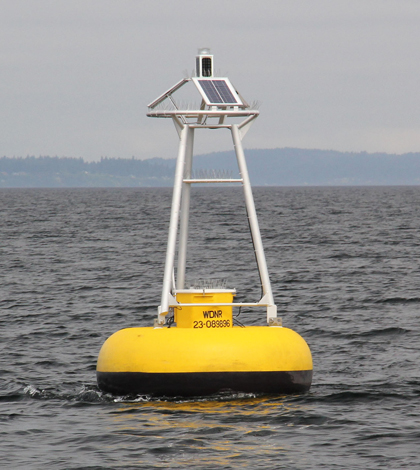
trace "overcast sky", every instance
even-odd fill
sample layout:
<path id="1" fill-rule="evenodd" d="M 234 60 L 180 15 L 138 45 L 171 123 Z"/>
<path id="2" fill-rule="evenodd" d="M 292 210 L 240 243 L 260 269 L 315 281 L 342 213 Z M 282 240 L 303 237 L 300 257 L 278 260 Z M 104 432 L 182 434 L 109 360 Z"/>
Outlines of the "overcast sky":
<path id="1" fill-rule="evenodd" d="M 176 158 L 178 137 L 170 120 L 146 118 L 147 105 L 194 68 L 197 48 L 209 47 L 214 55 L 215 69 L 228 76 L 248 102 L 261 101 L 261 114 L 244 140 L 244 148 L 290 147 L 399 153 L 420 151 L 420 0 L 214 0 L 210 1 L 182 0 L 0 0 L 0 156 L 50 155 L 82 157 L 86 160 L 96 160 L 101 157 Z M 200 131 L 196 138 L 196 153 L 231 149 L 229 134 L 224 131 Z"/>

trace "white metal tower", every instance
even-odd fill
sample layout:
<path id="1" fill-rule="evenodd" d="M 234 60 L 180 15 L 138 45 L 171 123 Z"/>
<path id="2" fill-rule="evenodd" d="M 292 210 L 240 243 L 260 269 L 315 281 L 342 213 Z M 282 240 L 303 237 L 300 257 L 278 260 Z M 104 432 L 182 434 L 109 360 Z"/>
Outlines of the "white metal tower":
<path id="1" fill-rule="evenodd" d="M 247 212 L 259 273 L 263 295 L 257 303 L 239 303 L 217 304 L 236 307 L 251 307 L 264 306 L 267 310 L 267 321 L 269 325 L 278 325 L 277 308 L 274 301 L 256 213 L 245 157 L 241 142 L 253 122 L 259 116 L 259 111 L 251 108 L 226 77 L 213 77 L 213 57 L 208 49 L 200 49 L 196 59 L 196 76 L 183 79 L 148 105 L 149 109 L 147 115 L 151 117 L 172 119 L 180 139 L 175 175 L 166 258 L 161 301 L 158 311 L 156 326 L 163 325 L 168 312 L 175 307 L 193 306 L 193 304 L 180 304 L 176 299 L 176 291 L 185 289 L 185 279 L 191 185 L 197 183 L 240 183 L 243 187 Z M 226 178 L 192 178 L 194 135 L 196 129 L 228 129 L 231 133 L 240 175 L 240 179 Z M 201 96 L 201 104 L 199 109 L 181 109 L 174 98 L 173 94 L 189 82 L 193 83 Z M 175 258 L 178 235 L 178 262 L 175 280 Z M 194 304 L 196 306 L 208 306 L 208 304 Z M 234 118 L 240 122 L 233 123 Z"/>

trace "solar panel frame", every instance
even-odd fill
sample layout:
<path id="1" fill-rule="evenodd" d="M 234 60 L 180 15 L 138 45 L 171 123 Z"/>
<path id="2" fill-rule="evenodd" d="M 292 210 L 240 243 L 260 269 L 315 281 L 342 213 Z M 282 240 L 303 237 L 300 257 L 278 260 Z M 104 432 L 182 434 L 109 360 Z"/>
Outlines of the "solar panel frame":
<path id="1" fill-rule="evenodd" d="M 228 78 L 210 78 L 208 79 L 200 77 L 193 77 L 192 79 L 207 105 L 214 106 L 244 106 L 240 98 L 230 82 Z"/>

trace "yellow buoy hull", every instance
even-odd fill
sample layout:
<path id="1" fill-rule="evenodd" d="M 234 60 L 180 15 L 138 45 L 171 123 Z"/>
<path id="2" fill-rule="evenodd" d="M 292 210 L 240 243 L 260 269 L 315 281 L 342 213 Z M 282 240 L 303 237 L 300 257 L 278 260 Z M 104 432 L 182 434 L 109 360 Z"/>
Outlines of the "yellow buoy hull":
<path id="1" fill-rule="evenodd" d="M 97 370 L 98 387 L 105 391 L 116 394 L 148 394 L 160 396 L 192 396 L 207 395 L 227 390 L 244 392 L 267 393 L 297 393 L 309 390 L 312 379 L 312 357 L 308 346 L 302 337 L 291 329 L 279 327 L 258 327 L 207 329 L 175 328 L 129 328 L 121 330 L 109 337 L 102 347 L 98 357 Z"/>

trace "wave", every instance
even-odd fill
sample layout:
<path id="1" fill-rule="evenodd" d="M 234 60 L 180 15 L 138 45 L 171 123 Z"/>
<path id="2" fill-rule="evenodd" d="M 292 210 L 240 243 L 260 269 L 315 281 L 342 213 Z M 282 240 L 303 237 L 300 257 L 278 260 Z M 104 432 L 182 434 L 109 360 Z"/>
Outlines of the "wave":
<path id="1" fill-rule="evenodd" d="M 317 328 L 313 329 L 309 329 L 305 331 L 305 337 L 321 337 L 349 339 L 353 339 L 370 337 L 385 336 L 393 336 L 407 334 L 411 332 L 411 330 L 405 328 L 397 327 L 387 327 L 385 328 L 374 328 L 370 330 L 366 331 L 357 331 L 356 332 L 354 328 L 351 332 L 345 332 L 328 329 Z"/>
<path id="2" fill-rule="evenodd" d="M 392 304 L 409 303 L 419 303 L 420 301 L 420 297 L 413 297 L 409 298 L 403 297 L 389 297 L 391 298 L 381 299 L 376 301 L 375 303 L 383 303 L 387 304 L 388 303 Z"/>
<path id="3" fill-rule="evenodd" d="M 38 400 L 61 400 L 74 403 L 75 405 L 106 403 L 142 403 L 153 402 L 157 403 L 162 402 L 188 403 L 207 402 L 228 402 L 234 400 L 245 400 L 265 396 L 253 393 L 237 392 L 222 392 L 217 394 L 206 396 L 183 398 L 185 397 L 158 397 L 147 395 L 127 395 L 117 396 L 102 392 L 96 385 L 83 385 L 81 390 L 74 393 L 63 393 L 39 388 L 31 384 L 24 387 L 19 391 L 9 395 L 8 398 L 22 399 L 28 397 Z"/>

